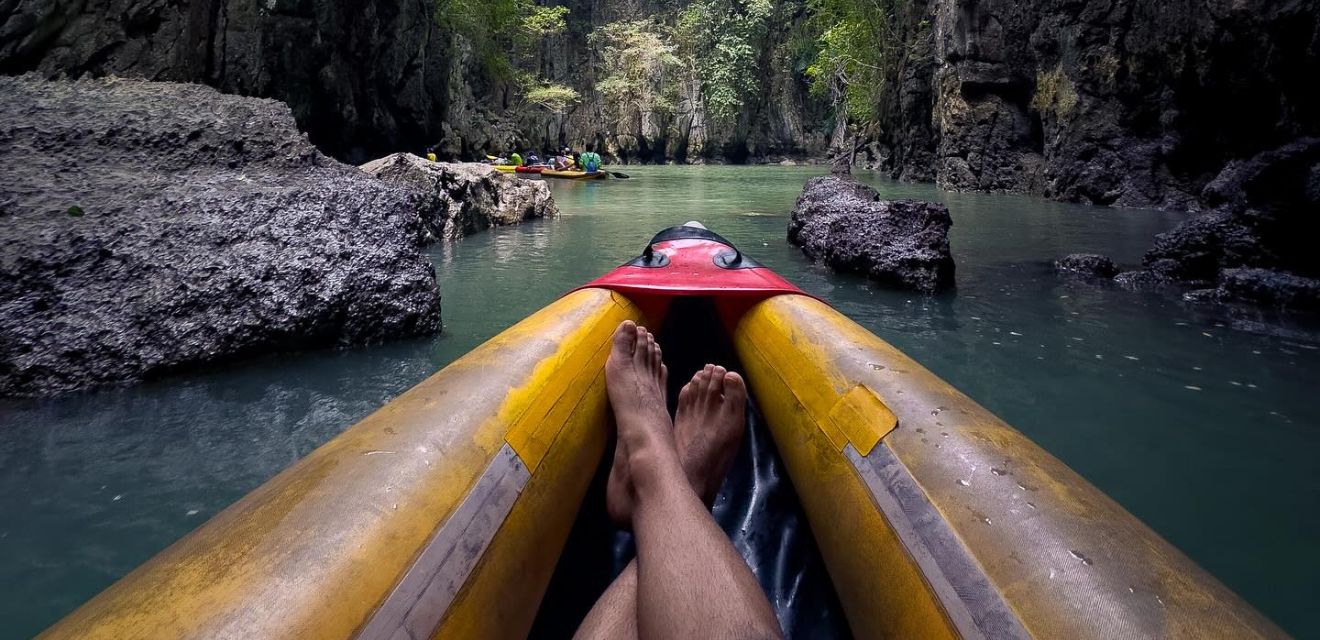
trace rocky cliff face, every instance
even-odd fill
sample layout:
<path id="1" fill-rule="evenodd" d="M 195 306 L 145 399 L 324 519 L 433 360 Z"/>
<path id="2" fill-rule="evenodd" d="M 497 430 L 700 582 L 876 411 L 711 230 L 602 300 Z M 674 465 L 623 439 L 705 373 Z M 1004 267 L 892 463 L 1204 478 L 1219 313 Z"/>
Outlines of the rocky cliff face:
<path id="1" fill-rule="evenodd" d="M 934 181 L 951 189 L 1025 192 L 1086 203 L 1190 209 L 1202 206 L 1202 191 L 1228 164 L 1320 132 L 1320 24 L 1315 0 L 1104 1 L 1050 0 L 930 0 L 903 17 L 907 53 L 895 70 L 881 125 L 869 150 L 870 161 L 903 178 Z"/>
<path id="2" fill-rule="evenodd" d="M 544 77 L 576 87 L 583 99 L 559 114 L 519 101 L 510 84 L 482 78 L 465 44 L 436 26 L 432 0 L 8 0 L 0 3 L 0 73 L 38 72 L 46 76 L 114 76 L 203 83 L 228 93 L 273 98 L 289 103 L 299 124 L 319 147 L 340 158 L 357 163 L 395 151 L 419 151 L 437 142 L 448 157 L 476 159 L 487 153 L 527 147 L 546 148 L 595 142 L 620 159 L 636 161 L 723 159 L 738 161 L 775 156 L 810 156 L 822 153 L 824 138 L 815 130 L 824 110 L 809 103 L 801 73 L 783 60 L 767 55 L 757 70 L 767 88 L 763 97 L 746 106 L 730 126 L 707 129 L 699 95 L 687 95 L 689 107 L 644 131 L 606 117 L 607 105 L 595 87 L 601 64 L 587 45 L 587 34 L 608 21 L 645 18 L 674 3 L 627 0 L 565 0 L 570 10 L 568 32 L 545 40 L 533 64 Z M 792 24 L 780 24 L 766 41 L 783 37 Z"/>
<path id="3" fill-rule="evenodd" d="M 0 4 L 0 73 L 36 70 L 46 76 L 116 76 L 208 84 L 224 92 L 278 99 L 289 104 L 300 127 L 323 149 L 339 157 L 362 160 L 402 148 L 419 148 L 440 136 L 440 124 L 446 111 L 451 67 L 450 44 L 434 26 L 431 3 L 424 0 L 11 0 Z"/>
<path id="4" fill-rule="evenodd" d="M 120 80 L 56 82 L 29 76 L 0 79 L 0 251 L 0 395 L 39 395 L 95 386 L 125 384 L 208 362 L 312 347 L 353 344 L 432 333 L 440 328 L 440 303 L 433 268 L 417 244 L 421 226 L 413 194 L 321 155 L 297 129 L 287 107 L 275 101 L 226 96 L 204 86 Z"/>

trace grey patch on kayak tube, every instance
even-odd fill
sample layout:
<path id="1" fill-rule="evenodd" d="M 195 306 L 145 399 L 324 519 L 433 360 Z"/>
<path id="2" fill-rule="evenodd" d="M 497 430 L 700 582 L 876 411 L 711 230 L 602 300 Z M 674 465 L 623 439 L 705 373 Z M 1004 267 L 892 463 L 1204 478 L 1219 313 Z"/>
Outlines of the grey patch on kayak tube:
<path id="1" fill-rule="evenodd" d="M 397 585 L 367 622 L 357 637 L 363 639 L 409 640 L 432 637 L 454 599 L 466 582 L 529 480 L 530 472 L 510 446 L 506 443 L 496 455 L 458 508 L 439 528 Z"/>
<path id="2" fill-rule="evenodd" d="M 883 442 L 864 457 L 850 444 L 845 446 L 844 453 L 866 484 L 876 504 L 915 562 L 961 637 L 967 639 L 992 638 L 1031 638 L 1029 634 L 1004 600 L 905 467 Z"/>

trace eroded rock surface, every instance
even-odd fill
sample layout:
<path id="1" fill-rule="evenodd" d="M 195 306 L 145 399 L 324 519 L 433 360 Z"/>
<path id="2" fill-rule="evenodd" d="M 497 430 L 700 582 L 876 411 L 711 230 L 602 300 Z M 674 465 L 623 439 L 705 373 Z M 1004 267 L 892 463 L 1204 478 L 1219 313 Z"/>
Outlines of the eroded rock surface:
<path id="1" fill-rule="evenodd" d="M 905 179 L 932 180 L 950 189 L 1029 192 L 1067 201 L 1174 209 L 1195 209 L 1214 205 L 1200 202 L 1203 187 L 1229 166 L 1306 136 L 1320 135 L 1320 96 L 1314 80 L 1320 72 L 1320 12 L 1315 1 L 1144 1 L 1140 0 L 1003 2 L 994 0 L 924 0 L 896 13 L 892 27 L 901 59 L 895 64 L 880 108 L 880 124 L 864 154 L 871 163 Z"/>
<path id="2" fill-rule="evenodd" d="M 808 180 L 797 202 L 788 227 L 788 239 L 813 259 L 820 260 L 838 270 L 860 273 L 880 282 L 925 292 L 932 292 L 953 286 L 955 265 L 950 250 L 948 235 L 952 222 L 948 209 L 942 204 L 912 200 L 883 201 L 874 189 L 850 177 L 833 175 Z"/>
<path id="3" fill-rule="evenodd" d="M 1069 255 L 1059 259 L 1054 262 L 1055 269 L 1062 274 L 1084 278 L 1110 278 L 1118 274 L 1118 269 L 1109 257 L 1097 254 L 1078 253 Z"/>
<path id="4" fill-rule="evenodd" d="M 310 347 L 353 344 L 436 332 L 440 325 L 440 305 L 433 268 L 418 247 L 419 225 L 411 194 L 321 155 L 298 130 L 287 106 L 273 101 L 224 95 L 203 86 L 119 80 L 54 82 L 30 77 L 0 77 L 0 224 L 6 232 L 0 248 L 0 395 L 37 395 L 102 385 L 130 383 L 200 363 Z"/>
<path id="5" fill-rule="evenodd" d="M 1203 190 L 1202 199 L 1216 208 L 1189 219 L 1173 229 L 1157 236 L 1143 259 L 1142 270 L 1120 275 L 1120 285 L 1146 286 L 1164 283 L 1201 288 L 1215 293 L 1197 293 L 1197 300 L 1233 301 L 1292 308 L 1315 308 L 1308 290 L 1320 275 L 1320 256 L 1312 244 L 1320 230 L 1320 138 L 1306 138 L 1257 155 L 1245 161 L 1231 163 Z"/>
<path id="6" fill-rule="evenodd" d="M 436 163 L 407 153 L 397 153 L 361 166 L 363 171 L 384 181 L 414 191 L 417 195 L 417 213 L 420 219 L 423 242 L 455 240 L 463 236 L 496 226 L 510 225 L 529 220 L 557 216 L 559 211 L 545 182 L 521 179 L 498 171 L 489 165 L 474 163 Z"/>

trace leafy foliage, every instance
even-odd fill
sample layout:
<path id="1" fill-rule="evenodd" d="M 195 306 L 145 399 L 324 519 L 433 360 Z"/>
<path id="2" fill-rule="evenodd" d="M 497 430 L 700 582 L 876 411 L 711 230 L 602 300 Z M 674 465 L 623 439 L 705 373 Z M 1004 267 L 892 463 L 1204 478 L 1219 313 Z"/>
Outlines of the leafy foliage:
<path id="1" fill-rule="evenodd" d="M 665 26 L 655 20 L 639 20 L 614 22 L 598 28 L 588 36 L 589 43 L 600 52 L 605 66 L 605 75 L 595 86 L 614 110 L 616 118 L 620 121 L 649 112 L 667 112 L 673 109 L 675 80 L 682 63 L 671 40 L 671 34 Z"/>
<path id="2" fill-rule="evenodd" d="M 580 99 L 579 92 L 563 84 L 551 83 L 524 85 L 523 91 L 525 100 L 529 103 L 541 106 L 555 113 L 562 114 L 570 104 L 577 103 Z"/>
<path id="3" fill-rule="evenodd" d="M 700 81 L 707 111 L 713 118 L 726 120 L 735 117 L 749 98 L 761 89 L 760 57 L 771 18 L 775 13 L 775 3 L 770 0 L 700 0 L 693 3 L 680 13 L 675 33 L 681 48 Z"/>
<path id="4" fill-rule="evenodd" d="M 539 6 L 532 0 L 435 0 L 435 19 L 440 26 L 470 43 L 474 54 L 485 71 L 495 77 L 507 79 L 515 77 L 518 67 L 525 65 L 541 38 L 564 32 L 569 9 L 563 6 Z"/>
<path id="5" fill-rule="evenodd" d="M 894 76 L 902 54 L 901 35 L 897 30 L 908 7 L 906 0 L 807 0 L 809 12 L 819 34 L 817 41 L 818 53 L 806 72 L 812 79 L 812 90 L 817 96 L 830 98 L 854 120 L 864 124 L 874 122 L 889 79 Z"/>

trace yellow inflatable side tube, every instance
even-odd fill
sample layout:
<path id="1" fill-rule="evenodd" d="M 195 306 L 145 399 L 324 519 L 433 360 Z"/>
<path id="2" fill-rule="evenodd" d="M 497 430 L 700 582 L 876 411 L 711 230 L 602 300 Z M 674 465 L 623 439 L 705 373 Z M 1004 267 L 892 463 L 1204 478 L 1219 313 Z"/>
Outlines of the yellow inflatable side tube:
<path id="1" fill-rule="evenodd" d="M 933 638 L 1285 638 L 1283 632 L 1108 497 L 1014 429 L 890 345 L 822 303 L 801 295 L 782 295 L 758 304 L 745 314 L 734 329 L 735 345 L 805 510 L 856 637 Z"/>
<path id="2" fill-rule="evenodd" d="M 517 637 L 526 635 L 606 442 L 603 368 L 612 331 L 624 319 L 640 320 L 640 311 L 619 294 L 590 288 L 570 294 L 504 332 L 404 394 L 301 460 L 82 606 L 43 635 L 50 638 L 276 638 Z"/>

